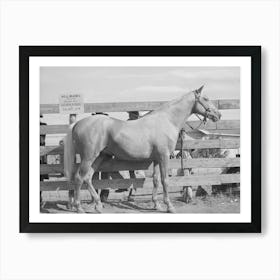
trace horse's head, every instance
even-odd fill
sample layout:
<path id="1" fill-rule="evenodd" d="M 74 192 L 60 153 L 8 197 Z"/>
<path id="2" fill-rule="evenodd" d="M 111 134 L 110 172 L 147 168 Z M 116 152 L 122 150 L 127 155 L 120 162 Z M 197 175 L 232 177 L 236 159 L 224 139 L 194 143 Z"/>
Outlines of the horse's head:
<path id="1" fill-rule="evenodd" d="M 207 96 L 201 94 L 202 90 L 204 86 L 203 86 L 198 89 L 193 91 L 195 98 L 195 103 L 192 112 L 203 116 L 204 118 L 208 118 L 215 122 L 221 119 L 221 114 Z"/>

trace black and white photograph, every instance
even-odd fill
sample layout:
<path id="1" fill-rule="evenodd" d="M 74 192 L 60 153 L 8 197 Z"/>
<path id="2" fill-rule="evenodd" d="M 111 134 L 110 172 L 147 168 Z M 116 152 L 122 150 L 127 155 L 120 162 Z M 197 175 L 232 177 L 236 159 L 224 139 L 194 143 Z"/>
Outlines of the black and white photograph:
<path id="1" fill-rule="evenodd" d="M 240 103 L 240 67 L 40 67 L 40 157 L 41 213 L 140 213 L 240 213 L 240 208 Z"/>
<path id="2" fill-rule="evenodd" d="M 258 195 L 258 186 L 252 187 L 250 172 L 256 172 L 251 167 L 251 156 L 259 157 L 258 146 L 251 147 L 258 138 L 250 136 L 258 126 L 251 127 L 251 102 L 258 100 L 258 89 L 250 80 L 259 74 L 257 66 L 252 63 L 251 58 L 258 59 L 260 49 L 256 47 L 200 48 L 205 51 L 205 56 L 196 56 L 196 48 L 130 47 L 87 48 L 92 57 L 82 53 L 86 48 L 75 49 L 78 55 L 67 56 L 69 48 L 47 47 L 43 50 L 35 46 L 35 51 L 42 51 L 42 56 L 32 57 L 32 49 L 21 47 L 22 52 L 31 51 L 28 65 L 29 69 L 30 108 L 29 119 L 31 135 L 29 139 L 30 169 L 41 177 L 30 176 L 29 199 L 29 221 L 33 223 L 76 223 L 109 225 L 116 223 L 121 231 L 127 231 L 120 225 L 127 223 L 136 225 L 135 232 L 144 223 L 155 227 L 160 224 L 167 228 L 169 223 L 185 226 L 192 224 L 211 225 L 213 231 L 221 230 L 222 222 L 235 231 L 257 221 L 258 197 L 252 201 L 252 197 Z M 53 53 L 57 50 L 63 55 L 44 56 L 44 51 Z M 40 149 L 40 163 L 35 161 Z M 212 56 L 220 50 L 224 55 Z M 256 87 L 255 93 L 249 91 Z M 105 51 L 106 55 L 97 53 Z M 252 113 L 257 113 L 257 107 Z"/>

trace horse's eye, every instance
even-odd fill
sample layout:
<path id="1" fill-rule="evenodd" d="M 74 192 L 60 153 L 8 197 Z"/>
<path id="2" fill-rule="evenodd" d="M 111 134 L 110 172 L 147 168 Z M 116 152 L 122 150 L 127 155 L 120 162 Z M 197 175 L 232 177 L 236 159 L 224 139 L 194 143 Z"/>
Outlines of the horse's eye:
<path id="1" fill-rule="evenodd" d="M 209 101 L 209 98 L 208 97 L 204 97 L 205 101 Z"/>

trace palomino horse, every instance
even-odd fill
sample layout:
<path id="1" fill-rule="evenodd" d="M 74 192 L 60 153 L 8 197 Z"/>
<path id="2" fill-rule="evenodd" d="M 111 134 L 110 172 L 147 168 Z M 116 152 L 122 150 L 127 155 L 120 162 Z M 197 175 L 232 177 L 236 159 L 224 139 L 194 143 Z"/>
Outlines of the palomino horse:
<path id="1" fill-rule="evenodd" d="M 83 182 L 87 183 L 88 189 L 95 201 L 95 208 L 97 212 L 102 212 L 102 205 L 100 198 L 96 192 L 92 183 L 92 176 L 108 153 L 113 154 L 116 158 L 126 160 L 152 160 L 154 168 L 153 175 L 153 189 L 152 200 L 156 209 L 161 211 L 161 206 L 157 197 L 157 193 L 160 179 L 163 186 L 164 203 L 167 205 L 167 212 L 174 213 L 175 209 L 170 200 L 168 192 L 168 168 L 169 156 L 175 149 L 178 137 L 180 131 L 191 114 L 196 113 L 210 119 L 215 122 L 219 120 L 221 115 L 210 100 L 205 95 L 201 95 L 203 86 L 198 89 L 190 92 L 179 98 L 163 104 L 157 109 L 136 120 L 130 121 L 124 121 L 101 115 L 90 116 L 77 122 L 67 134 L 64 149 L 64 159 L 65 174 L 68 180 L 74 180 L 75 184 L 75 205 L 77 208 L 77 212 L 84 212 L 80 203 L 80 190 Z M 76 172 L 73 172 L 74 154 L 79 153 L 81 158 L 81 162 Z"/>

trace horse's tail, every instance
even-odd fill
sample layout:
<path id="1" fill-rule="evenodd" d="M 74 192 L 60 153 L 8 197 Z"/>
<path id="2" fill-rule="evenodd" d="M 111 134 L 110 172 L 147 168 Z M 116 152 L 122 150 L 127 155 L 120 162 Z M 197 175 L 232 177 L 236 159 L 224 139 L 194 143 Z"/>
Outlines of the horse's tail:
<path id="1" fill-rule="evenodd" d="M 75 158 L 75 149 L 74 144 L 72 138 L 72 134 L 73 126 L 72 124 L 69 128 L 69 130 L 65 138 L 64 139 L 64 176 L 68 179 L 66 180 L 70 181 L 72 180 L 73 170 Z"/>

